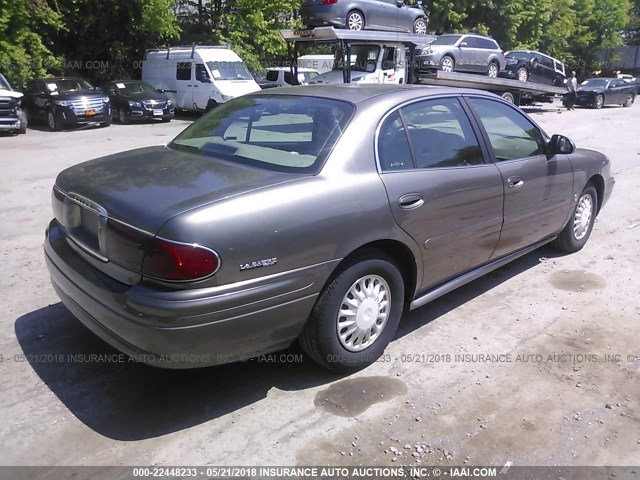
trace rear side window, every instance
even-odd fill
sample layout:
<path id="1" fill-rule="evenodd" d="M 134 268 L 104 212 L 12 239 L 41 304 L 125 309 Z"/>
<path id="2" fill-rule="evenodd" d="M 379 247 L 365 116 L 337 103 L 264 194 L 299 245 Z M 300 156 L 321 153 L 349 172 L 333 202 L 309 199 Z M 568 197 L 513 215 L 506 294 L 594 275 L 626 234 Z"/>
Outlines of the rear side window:
<path id="1" fill-rule="evenodd" d="M 441 168 L 477 165 L 483 163 L 480 147 L 469 120 L 457 99 L 453 98 L 444 98 L 418 102 L 402 108 L 387 119 L 381 128 L 378 139 L 378 152 L 380 164 L 383 171 L 389 171 L 414 168 Z"/>
<path id="2" fill-rule="evenodd" d="M 468 98 L 477 114 L 488 136 L 497 161 L 502 161 L 518 159 L 546 154 L 546 143 L 542 132 L 522 114 L 518 111 L 508 106 L 496 101 L 479 98 Z"/>
<path id="3" fill-rule="evenodd" d="M 191 80 L 192 76 L 191 67 L 191 62 L 178 62 L 176 69 L 176 80 Z"/>
<path id="4" fill-rule="evenodd" d="M 211 157 L 277 171 L 297 173 L 317 173 L 349 122 L 354 112 L 354 106 L 349 103 L 325 98 L 279 95 L 250 95 L 231 100 L 211 111 L 175 138 L 168 147 Z"/>

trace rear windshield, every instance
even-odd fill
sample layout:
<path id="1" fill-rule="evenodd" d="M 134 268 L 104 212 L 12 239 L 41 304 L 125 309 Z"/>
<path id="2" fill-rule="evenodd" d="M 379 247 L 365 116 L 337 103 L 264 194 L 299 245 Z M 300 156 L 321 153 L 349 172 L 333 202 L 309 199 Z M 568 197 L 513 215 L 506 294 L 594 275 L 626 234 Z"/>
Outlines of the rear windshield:
<path id="1" fill-rule="evenodd" d="M 300 173 L 317 173 L 354 113 L 354 106 L 349 103 L 325 98 L 279 95 L 251 95 L 237 98 L 222 105 L 211 111 L 181 133 L 169 144 L 169 148 L 193 152 L 198 154 L 276 171 Z"/>

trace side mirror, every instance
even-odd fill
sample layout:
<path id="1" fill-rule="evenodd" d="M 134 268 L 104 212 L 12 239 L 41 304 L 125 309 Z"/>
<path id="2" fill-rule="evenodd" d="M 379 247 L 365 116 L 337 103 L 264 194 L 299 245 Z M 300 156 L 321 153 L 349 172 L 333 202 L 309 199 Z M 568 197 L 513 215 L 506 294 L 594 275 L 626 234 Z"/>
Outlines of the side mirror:
<path id="1" fill-rule="evenodd" d="M 159 88 L 155 90 L 158 91 L 156 92 L 163 94 L 165 93 L 165 90 L 160 88 Z"/>
<path id="2" fill-rule="evenodd" d="M 549 155 L 564 154 L 569 154 L 574 152 L 575 148 L 575 144 L 568 138 L 562 135 L 554 134 L 551 138 L 548 144 Z"/>
<path id="3" fill-rule="evenodd" d="M 93 89 L 99 92 L 103 92 L 103 89 L 100 87 L 96 87 Z"/>
<path id="4" fill-rule="evenodd" d="M 465 47 L 469 44 L 465 41 L 462 42 L 458 45 L 461 47 Z"/>
<path id="5" fill-rule="evenodd" d="M 396 6 L 399 8 L 403 6 L 404 6 L 404 1 L 402 0 L 396 0 Z"/>
<path id="6" fill-rule="evenodd" d="M 528 62 L 531 67 L 535 67 L 537 63 L 537 60 L 534 58 L 530 58 Z"/>

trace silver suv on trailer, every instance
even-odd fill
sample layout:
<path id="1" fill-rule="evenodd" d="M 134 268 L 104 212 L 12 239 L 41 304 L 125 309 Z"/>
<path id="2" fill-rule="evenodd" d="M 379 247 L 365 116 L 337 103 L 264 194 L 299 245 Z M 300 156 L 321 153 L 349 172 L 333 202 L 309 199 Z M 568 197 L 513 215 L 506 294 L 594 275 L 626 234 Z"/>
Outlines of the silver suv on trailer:
<path id="1" fill-rule="evenodd" d="M 493 78 L 497 77 L 500 72 L 505 69 L 506 61 L 502 50 L 496 41 L 489 37 L 473 34 L 444 34 L 422 49 L 416 57 L 416 67 L 420 70 L 442 70 L 448 72 L 456 71 L 461 72 L 481 73 Z"/>

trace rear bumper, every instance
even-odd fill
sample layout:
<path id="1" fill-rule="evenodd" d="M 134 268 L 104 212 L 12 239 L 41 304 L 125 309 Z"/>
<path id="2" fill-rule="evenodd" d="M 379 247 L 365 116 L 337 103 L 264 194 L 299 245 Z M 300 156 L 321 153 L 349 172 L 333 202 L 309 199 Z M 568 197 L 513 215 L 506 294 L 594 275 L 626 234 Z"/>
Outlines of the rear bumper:
<path id="1" fill-rule="evenodd" d="M 204 289 L 167 291 L 141 284 L 130 286 L 116 281 L 98 270 L 77 255 L 54 219 L 47 230 L 45 242 L 45 258 L 53 286 L 63 303 L 83 324 L 108 343 L 139 361 L 162 368 L 190 368 L 234 362 L 286 348 L 298 337 L 313 307 L 319 290 L 333 268 L 335 261 L 241 283 Z"/>
<path id="2" fill-rule="evenodd" d="M 326 6 L 317 5 L 312 7 L 302 6 L 300 10 L 300 15 L 303 25 L 315 27 L 316 26 L 330 25 L 342 27 L 346 24 L 346 14 L 338 10 L 335 3 L 334 5 L 324 5 Z"/>

